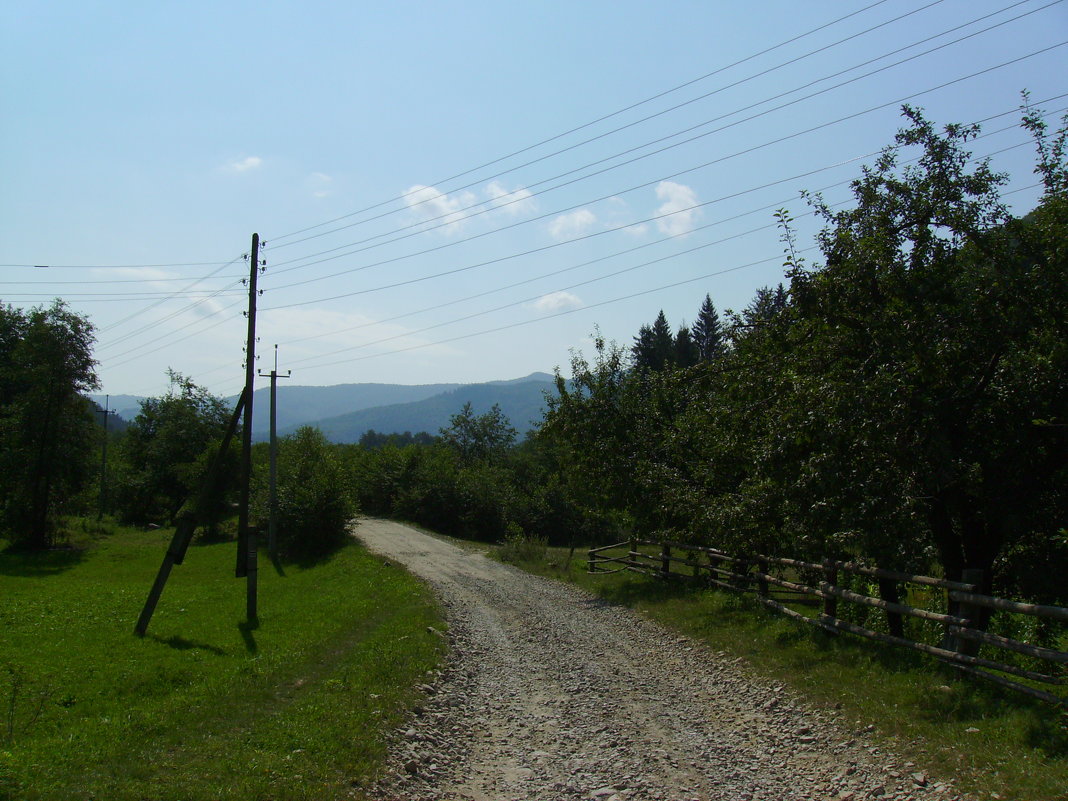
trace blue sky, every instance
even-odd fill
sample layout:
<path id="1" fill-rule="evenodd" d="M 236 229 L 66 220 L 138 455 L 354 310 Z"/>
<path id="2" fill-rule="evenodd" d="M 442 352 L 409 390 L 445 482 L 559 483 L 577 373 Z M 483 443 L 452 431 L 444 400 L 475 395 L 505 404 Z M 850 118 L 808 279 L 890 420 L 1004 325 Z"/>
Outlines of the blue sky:
<path id="1" fill-rule="evenodd" d="M 25 308 L 60 296 L 95 323 L 102 392 L 150 395 L 164 392 L 170 367 L 222 394 L 237 393 L 243 382 L 243 260 L 254 230 L 266 241 L 259 321 L 261 369 L 270 370 L 274 343 L 295 384 L 477 382 L 567 367 L 570 348 L 589 349 L 592 330 L 625 343 L 662 308 L 674 327 L 692 320 L 706 292 L 720 310 L 744 308 L 757 288 L 782 281 L 782 249 L 772 212 L 783 206 L 793 213 L 804 249 L 818 227 L 798 193 L 822 188 L 829 203 L 848 201 L 847 184 L 900 127 L 899 101 L 906 98 L 938 123 L 988 120 L 972 150 L 1011 175 L 1007 199 L 1020 214 L 1034 205 L 1033 150 L 1017 123 L 1021 89 L 1051 113 L 1068 105 L 1068 3 L 890 0 L 882 2 L 571 2 L 519 4 L 494 2 L 288 3 L 8 3 L 0 23 L 0 160 L 0 299 Z"/>

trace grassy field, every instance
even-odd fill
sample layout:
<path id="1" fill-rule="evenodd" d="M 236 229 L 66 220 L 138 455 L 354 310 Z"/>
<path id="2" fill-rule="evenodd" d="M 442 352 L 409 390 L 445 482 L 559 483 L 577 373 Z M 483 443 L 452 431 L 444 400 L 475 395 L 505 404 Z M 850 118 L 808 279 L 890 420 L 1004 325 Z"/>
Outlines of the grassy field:
<path id="1" fill-rule="evenodd" d="M 82 523 L 76 548 L 33 555 L 0 554 L 0 799 L 318 799 L 340 797 L 366 783 L 384 755 L 383 735 L 416 700 L 412 689 L 441 659 L 445 642 L 427 627 L 444 627 L 429 593 L 409 575 L 353 544 L 317 564 L 285 565 L 282 577 L 267 563 L 260 568 L 258 626 L 244 623 L 244 582 L 233 579 L 234 544 L 194 546 L 172 575 L 145 639 L 133 636 L 133 626 L 170 538 L 170 531 L 118 530 L 107 536 Z"/>
<path id="2" fill-rule="evenodd" d="M 566 549 L 528 549 L 525 553 L 506 547 L 495 552 L 530 572 L 578 584 L 605 599 L 639 611 L 676 630 L 699 639 L 726 658 L 741 659 L 755 673 L 787 684 L 814 703 L 838 707 L 847 721 L 860 730 L 872 726 L 888 747 L 979 798 L 1048 801 L 1068 799 L 1068 714 L 976 680 L 961 679 L 956 672 L 918 654 L 843 635 L 835 637 L 773 613 L 741 595 L 696 588 L 684 582 L 667 582 L 630 573 L 587 575 L 584 551 L 578 551 L 569 565 Z"/>

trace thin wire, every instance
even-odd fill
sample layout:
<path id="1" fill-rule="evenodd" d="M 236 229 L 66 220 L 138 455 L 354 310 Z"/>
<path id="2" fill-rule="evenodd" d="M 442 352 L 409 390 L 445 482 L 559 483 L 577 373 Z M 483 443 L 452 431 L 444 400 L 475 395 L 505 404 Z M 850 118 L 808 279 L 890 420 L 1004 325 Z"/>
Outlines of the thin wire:
<path id="1" fill-rule="evenodd" d="M 365 265 L 279 287 L 284 288 L 304 285 L 432 253 L 545 219 L 595 203 L 655 185 L 719 163 L 769 147 L 870 113 L 903 103 L 961 82 L 1036 56 L 1068 44 L 1067 40 L 1002 63 L 906 96 L 853 113 L 829 122 L 824 123 L 732 153 L 684 170 L 549 213 L 460 239 Z M 387 242 L 325 257 L 319 260 L 275 272 L 282 273 L 345 257 L 409 237 L 409 234 Z M 595 175 L 624 165 L 620 164 L 598 171 Z M 711 131 L 693 138 L 701 138 L 717 131 Z M 583 177 L 566 183 L 572 183 L 590 176 Z"/>
<path id="2" fill-rule="evenodd" d="M 299 364 L 413 335 L 471 319 L 505 309 L 530 303 L 547 294 L 571 290 L 689 254 L 761 231 L 776 227 L 777 223 L 771 223 L 629 267 L 579 282 L 528 298 L 473 313 L 412 331 L 295 360 L 292 364 Z M 389 322 L 423 312 L 446 307 L 457 303 L 509 289 L 623 255 L 682 236 L 687 234 L 677 234 L 655 242 L 641 245 L 499 288 L 480 293 L 463 299 L 367 324 L 285 342 L 289 344 Z M 774 208 L 782 207 L 796 198 L 780 201 L 702 226 L 694 231 L 708 228 Z M 1025 141 L 970 159 L 974 163 L 1008 151 L 1029 145 L 1031 141 Z M 851 183 L 851 179 L 824 186 L 814 192 L 819 193 Z M 983 138 L 1016 128 L 1016 125 L 985 133 L 976 138 Z M 797 218 L 812 215 L 812 210 L 797 215 Z M 907 164 L 920 160 L 918 156 L 903 163 Z M 1048 117 L 1060 112 L 1053 111 L 1042 116 Z M 851 161 L 867 157 L 863 155 Z"/>
<path id="3" fill-rule="evenodd" d="M 305 370 L 328 367 L 416 350 L 441 345 L 534 324 L 576 313 L 671 289 L 773 261 L 782 260 L 782 253 L 767 258 L 648 289 L 587 305 L 574 309 L 563 310 L 559 312 L 530 320 L 520 321 L 500 326 L 429 343 L 422 343 L 395 350 L 345 359 L 319 365 L 305 366 Z M 1025 187 L 1003 193 L 1003 196 L 1040 187 L 1042 183 L 1035 183 Z M 819 248 L 814 245 L 797 251 L 799 253 L 807 253 Z"/>
<path id="4" fill-rule="evenodd" d="M 482 201 L 356 241 L 304 256 L 279 262 L 274 266 L 297 265 L 279 272 L 286 272 L 319 263 L 296 265 L 297 262 L 382 239 L 404 231 L 411 232 L 342 255 L 350 255 L 386 245 L 453 225 L 452 216 L 477 209 L 482 210 L 465 215 L 465 219 L 481 216 L 512 205 L 637 162 L 759 118 L 866 78 L 1003 26 L 1057 4 L 1061 0 L 1055 0 L 1046 5 L 901 60 L 750 116 L 581 176 L 500 204 L 490 201 Z M 549 183 L 691 132 L 855 70 L 942 36 L 986 18 L 981 17 L 874 58 L 697 124 L 528 185 L 527 189 Z M 578 207 L 573 206 L 494 230 L 501 230 L 537 221 Z M 427 225 L 436 221 L 442 221 L 435 225 Z"/>
<path id="5" fill-rule="evenodd" d="M 935 1 L 872 27 L 754 74 L 725 85 L 681 103 L 553 152 L 511 167 L 507 171 L 483 177 L 461 186 L 449 189 L 450 192 L 459 192 L 473 187 L 485 181 L 496 179 L 515 171 L 554 157 L 607 137 L 710 97 L 776 71 L 893 23 L 938 4 L 944 0 Z M 280 248 L 287 247 L 354 227 L 395 214 L 430 202 L 431 198 L 414 202 L 409 201 L 407 206 L 386 212 L 333 229 L 279 245 Z M 573 173 L 589 167 L 665 140 L 760 104 L 757 103 L 695 126 L 594 162 L 531 185 L 535 186 Z M 852 70 L 939 37 L 1028 2 L 1032 0 L 1020 0 L 1014 5 L 980 17 L 843 71 Z M 430 219 L 439 219 L 477 207 L 489 205 L 485 214 L 519 201 L 515 200 L 503 204 L 490 199 Z M 840 74 L 841 72 L 818 80 L 782 94 L 788 94 Z M 411 192 L 407 192 L 399 198 L 407 201 Z M 760 102 L 767 102 L 783 95 L 781 94 Z M 422 225 L 424 221 L 398 230 Z"/>
<path id="6" fill-rule="evenodd" d="M 534 149 L 635 109 L 737 66 L 774 51 L 885 3 L 887 0 L 878 1 L 744 58 L 651 96 L 645 99 L 543 140 L 446 178 L 435 181 L 433 185 L 444 184 Z M 285 239 L 383 206 L 404 199 L 404 194 L 339 217 L 310 226 L 285 234 L 269 237 L 272 243 L 280 239 Z"/>
<path id="7" fill-rule="evenodd" d="M 146 331 L 151 328 L 196 308 L 212 298 L 210 297 L 185 306 L 163 317 L 148 323 L 135 330 L 123 335 L 101 347 L 105 349 L 113 347 Z M 157 306 L 163 301 L 160 301 L 149 307 L 149 309 Z M 220 293 L 231 288 L 228 286 L 218 291 Z M 131 316 L 149 311 L 145 309 Z"/>
<path id="8" fill-rule="evenodd" d="M 0 286 L 19 285 L 64 285 L 73 284 L 77 285 L 137 283 L 157 283 L 189 280 L 187 276 L 167 277 L 112 279 L 55 280 L 33 281 L 0 281 Z M 242 276 L 233 275 L 217 276 L 223 279 L 241 278 Z"/>
<path id="9" fill-rule="evenodd" d="M 100 333 L 112 330 L 134 318 L 156 307 L 166 300 L 159 300 L 142 309 L 132 313 L 126 317 L 118 321 L 100 329 Z M 185 291 L 193 288 L 203 281 L 215 276 L 218 273 L 235 263 L 243 259 L 245 255 L 240 255 L 217 267 L 218 268 L 207 275 L 195 280 L 182 290 L 178 291 Z M 227 285 L 226 289 L 231 288 Z"/>

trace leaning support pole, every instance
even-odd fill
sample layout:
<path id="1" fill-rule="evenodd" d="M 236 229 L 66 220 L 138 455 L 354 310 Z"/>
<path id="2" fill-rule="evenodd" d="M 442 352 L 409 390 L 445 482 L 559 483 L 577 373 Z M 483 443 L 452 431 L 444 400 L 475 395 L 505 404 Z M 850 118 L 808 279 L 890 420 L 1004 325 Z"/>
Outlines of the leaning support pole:
<path id="1" fill-rule="evenodd" d="M 183 562 L 196 526 L 196 518 L 188 503 L 179 512 L 176 529 L 135 628 L 135 633 L 139 636 L 144 636 L 170 574 L 172 567 Z M 243 392 L 239 398 L 220 446 L 205 475 L 203 484 L 207 485 L 218 480 L 219 467 L 237 428 L 245 402 L 246 393 Z"/>

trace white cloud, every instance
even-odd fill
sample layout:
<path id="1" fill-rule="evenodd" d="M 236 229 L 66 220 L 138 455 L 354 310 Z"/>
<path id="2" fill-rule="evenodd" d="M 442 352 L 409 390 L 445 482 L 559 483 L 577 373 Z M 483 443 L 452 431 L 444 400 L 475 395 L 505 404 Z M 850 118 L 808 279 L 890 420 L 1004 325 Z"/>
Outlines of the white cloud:
<path id="1" fill-rule="evenodd" d="M 305 182 L 312 196 L 318 198 L 328 197 L 331 193 L 330 187 L 333 182 L 333 178 L 329 175 L 321 172 L 313 172 L 308 177 Z"/>
<path id="2" fill-rule="evenodd" d="M 607 218 L 604 225 L 608 230 L 621 231 L 633 236 L 641 236 L 648 232 L 647 224 L 629 224 L 634 216 L 625 200 L 616 196 L 608 199 L 606 203 L 607 209 Z"/>
<path id="3" fill-rule="evenodd" d="M 536 310 L 543 313 L 552 313 L 581 307 L 583 304 L 580 298 L 569 292 L 565 291 L 558 291 L 545 295 L 533 302 L 532 307 Z"/>
<path id="4" fill-rule="evenodd" d="M 596 215 L 584 208 L 556 217 L 549 225 L 549 233 L 555 239 L 561 241 L 579 236 L 589 231 L 597 221 Z"/>
<path id="5" fill-rule="evenodd" d="M 404 195 L 409 208 L 422 220 L 436 224 L 445 224 L 450 231 L 459 229 L 468 215 L 467 209 L 478 202 L 476 196 L 466 191 L 450 196 L 433 187 L 422 185 L 413 185 Z"/>
<path id="6" fill-rule="evenodd" d="M 251 170 L 257 169 L 262 166 L 263 161 L 260 157 L 254 156 L 249 156 L 243 159 L 233 160 L 228 163 L 227 169 L 233 172 L 245 172 Z"/>
<path id="7" fill-rule="evenodd" d="M 533 212 L 537 207 L 530 191 L 521 187 L 514 190 L 508 190 L 496 180 L 485 186 L 485 192 L 494 206 L 512 216 L 518 216 L 525 213 Z"/>
<path id="8" fill-rule="evenodd" d="M 702 214 L 701 208 L 693 208 L 699 202 L 695 191 L 690 187 L 669 181 L 661 181 L 656 188 L 656 196 L 664 202 L 657 209 L 657 227 L 662 233 L 673 236 L 689 234 Z"/>

